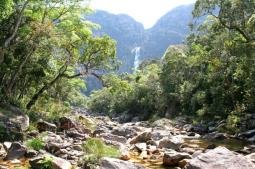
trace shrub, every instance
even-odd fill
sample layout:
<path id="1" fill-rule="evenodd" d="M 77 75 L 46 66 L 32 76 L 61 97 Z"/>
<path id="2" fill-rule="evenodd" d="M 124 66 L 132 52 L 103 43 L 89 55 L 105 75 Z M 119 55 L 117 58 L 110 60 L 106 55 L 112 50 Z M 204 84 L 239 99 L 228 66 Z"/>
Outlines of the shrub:
<path id="1" fill-rule="evenodd" d="M 112 146 L 106 145 L 105 144 L 101 139 L 95 138 L 91 138 L 87 140 L 83 145 L 84 150 L 88 153 L 84 158 L 85 163 L 86 167 L 91 168 L 95 168 L 95 167 L 99 162 L 99 160 L 103 157 L 115 157 L 115 158 L 120 156 L 120 153 L 118 149 Z"/>
<path id="2" fill-rule="evenodd" d="M 118 149 L 112 146 L 106 145 L 101 139 L 93 138 L 89 138 L 83 145 L 83 147 L 88 154 L 92 155 L 92 154 L 96 156 L 97 158 L 108 157 L 119 157 L 120 155 L 120 153 Z"/>
<path id="3" fill-rule="evenodd" d="M 30 148 L 34 149 L 34 150 L 38 151 L 44 148 L 45 144 L 41 137 L 37 137 L 39 138 L 35 138 L 28 140 L 27 139 L 26 145 Z"/>

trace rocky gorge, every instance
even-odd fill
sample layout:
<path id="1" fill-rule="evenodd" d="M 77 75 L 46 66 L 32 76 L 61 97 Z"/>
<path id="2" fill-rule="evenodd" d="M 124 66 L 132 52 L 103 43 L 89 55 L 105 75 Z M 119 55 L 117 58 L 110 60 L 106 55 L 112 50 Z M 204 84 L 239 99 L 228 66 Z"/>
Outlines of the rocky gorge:
<path id="1" fill-rule="evenodd" d="M 221 169 L 226 168 L 237 169 L 250 169 L 255 168 L 255 147 L 250 141 L 249 143 L 239 139 L 246 137 L 251 140 L 254 131 L 242 133 L 235 137 L 223 133 L 215 132 L 205 133 L 202 127 L 197 127 L 190 124 L 185 124 L 184 120 L 180 119 L 175 121 L 167 119 L 160 119 L 153 122 L 143 121 L 120 123 L 104 116 L 92 116 L 79 113 L 75 113 L 70 116 L 65 116 L 60 118 L 53 123 L 51 123 L 41 120 L 38 121 L 35 129 L 26 131 L 24 140 L 28 140 L 41 138 L 44 144 L 37 149 L 29 147 L 26 141 L 4 142 L 0 144 L 0 169 L 28 168 L 30 167 L 36 169 L 47 168 L 47 163 L 50 163 L 50 168 L 57 169 L 69 169 L 73 168 L 88 169 L 92 168 L 109 169 L 142 169 L 146 168 L 153 169 L 180 168 L 191 169 L 209 169 L 213 168 Z M 85 141 L 92 138 L 100 139 L 107 145 L 114 146 L 120 153 L 118 158 L 114 158 L 103 156 L 95 166 L 91 167 L 84 159 L 87 153 L 83 146 Z"/>

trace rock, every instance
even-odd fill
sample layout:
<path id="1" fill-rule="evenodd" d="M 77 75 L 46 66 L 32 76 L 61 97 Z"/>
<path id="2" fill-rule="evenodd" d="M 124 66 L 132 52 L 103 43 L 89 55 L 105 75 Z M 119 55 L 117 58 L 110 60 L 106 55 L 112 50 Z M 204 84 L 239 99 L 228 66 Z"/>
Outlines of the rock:
<path id="1" fill-rule="evenodd" d="M 160 140 L 164 138 L 169 138 L 173 135 L 169 132 L 171 131 L 165 130 L 160 130 L 156 129 L 158 130 L 153 130 L 152 133 L 152 140 L 156 141 Z"/>
<path id="2" fill-rule="evenodd" d="M 10 160 L 23 158 L 27 150 L 26 147 L 21 144 L 17 142 L 13 142 L 13 144 L 12 142 L 10 148 L 6 149 L 7 150 L 7 154 L 5 158 L 5 160 Z"/>
<path id="3" fill-rule="evenodd" d="M 43 136 L 42 140 L 46 143 L 50 142 L 59 143 L 63 143 L 63 139 L 61 138 L 62 137 L 52 132 L 45 132 L 47 133 Z"/>
<path id="4" fill-rule="evenodd" d="M 57 127 L 56 126 L 56 125 L 42 120 L 38 120 L 40 121 L 37 123 L 37 128 L 39 132 L 46 132 L 44 131 L 56 132 Z"/>
<path id="5" fill-rule="evenodd" d="M 188 132 L 193 132 L 201 134 L 207 133 L 208 131 L 208 127 L 207 129 L 206 125 L 202 124 L 193 125 L 191 124 L 187 124 L 183 126 L 183 129 L 187 131 Z"/>
<path id="6" fill-rule="evenodd" d="M 132 138 L 136 136 L 137 136 L 137 132 L 134 128 L 130 127 L 119 127 L 121 128 L 117 127 L 119 128 L 114 128 L 112 132 L 111 133 L 111 134 L 121 136 L 128 138 L 126 139 Z"/>
<path id="7" fill-rule="evenodd" d="M 10 149 L 10 148 L 12 144 L 12 142 L 4 142 L 3 145 L 5 149 L 6 150 Z"/>
<path id="8" fill-rule="evenodd" d="M 171 137 L 170 139 L 166 138 L 163 139 L 159 141 L 159 143 L 158 147 L 160 148 L 164 148 L 169 149 L 178 150 L 181 145 L 184 141 L 181 137 Z"/>
<path id="9" fill-rule="evenodd" d="M 120 159 L 108 158 L 103 158 L 101 161 L 99 168 L 100 169 L 144 169 L 146 168 L 140 165 L 135 164 L 131 162 L 119 160 Z"/>
<path id="10" fill-rule="evenodd" d="M 71 163 L 66 160 L 65 160 L 61 158 L 59 158 L 49 154 L 44 154 L 44 155 L 30 159 L 29 162 L 29 163 L 31 166 L 31 168 L 36 169 L 42 169 L 43 167 L 43 163 L 42 163 L 45 159 L 49 159 L 50 162 L 51 160 L 51 165 L 52 165 L 51 169 L 72 169 L 72 167 Z"/>
<path id="11" fill-rule="evenodd" d="M 249 138 L 255 136 L 255 129 L 251 130 L 249 130 L 238 134 L 238 137 L 245 138 Z"/>
<path id="12" fill-rule="evenodd" d="M 157 146 L 150 145 L 150 147 L 149 145 L 147 150 L 149 154 L 153 154 L 158 151 Z"/>
<path id="13" fill-rule="evenodd" d="M 254 163 L 255 163 L 255 153 L 254 153 L 244 156 L 250 161 Z"/>
<path id="14" fill-rule="evenodd" d="M 196 151 L 192 154 L 192 158 L 194 158 L 198 156 L 204 152 L 202 150 L 198 150 Z"/>
<path id="15" fill-rule="evenodd" d="M 86 136 L 86 135 L 79 132 L 74 128 L 72 128 L 66 131 L 66 135 L 69 137 L 76 138 L 85 138 Z"/>
<path id="16" fill-rule="evenodd" d="M 218 147 L 216 148 L 208 151 L 199 155 L 195 158 L 190 160 L 187 165 L 186 168 L 187 169 L 227 169 L 225 168 L 232 169 L 254 169 L 255 167 L 252 163 L 243 156 L 241 155 L 239 155 L 231 151 L 224 147 Z"/>
<path id="17" fill-rule="evenodd" d="M 187 136 L 191 136 L 192 137 L 196 135 L 196 133 L 192 132 L 188 132 Z"/>
<path id="18" fill-rule="evenodd" d="M 140 134 L 130 140 L 130 144 L 133 144 L 146 142 L 150 140 L 151 140 L 152 135 L 151 132 L 144 132 Z"/>
<path id="19" fill-rule="evenodd" d="M 120 157 L 120 159 L 126 161 L 130 160 L 131 157 L 130 156 L 129 151 L 122 151 Z"/>
<path id="20" fill-rule="evenodd" d="M 32 158 L 37 156 L 38 154 L 39 153 L 35 150 L 27 150 L 26 154 L 25 155 L 26 158 Z"/>
<path id="21" fill-rule="evenodd" d="M 127 139 L 125 137 L 121 136 L 119 136 L 111 134 L 104 133 L 100 135 L 100 138 L 104 138 L 102 139 L 113 142 L 118 142 L 124 144 L 128 143 L 127 142 Z"/>
<path id="22" fill-rule="evenodd" d="M 146 151 L 147 147 L 146 143 L 137 143 L 136 145 L 135 143 L 135 148 L 139 151 L 141 152 Z"/>
<path id="23" fill-rule="evenodd" d="M 46 144 L 45 149 L 49 152 L 53 154 L 58 151 L 62 148 L 62 144 L 61 143 L 49 142 L 47 143 Z"/>
<path id="24" fill-rule="evenodd" d="M 179 167 L 184 168 L 188 163 L 190 159 L 184 159 L 180 161 L 179 160 L 178 165 Z"/>
<path id="25" fill-rule="evenodd" d="M 215 149 L 217 146 L 214 144 L 210 144 L 205 148 L 208 149 Z"/>
<path id="26" fill-rule="evenodd" d="M 28 129 L 29 125 L 29 117 L 22 111 L 19 108 L 9 104 L 1 103 L 0 102 L 0 107 L 1 107 L 3 112 L 0 112 L 0 121 L 5 123 L 7 128 L 11 126 L 8 126 L 8 123 L 11 124 L 12 127 L 14 127 L 20 131 L 24 131 Z"/>
<path id="27" fill-rule="evenodd" d="M 224 133 L 212 132 L 214 133 L 205 134 L 207 135 L 203 136 L 204 139 L 213 140 L 223 140 L 227 138 L 227 135 Z"/>
<path id="28" fill-rule="evenodd" d="M 83 151 L 83 149 L 81 145 L 73 145 L 73 149 L 79 151 Z"/>
<path id="29" fill-rule="evenodd" d="M 2 160 L 6 157 L 7 153 L 4 147 L 4 145 L 0 144 L 0 160 Z"/>
<path id="30" fill-rule="evenodd" d="M 196 150 L 194 148 L 188 147 L 184 147 L 186 148 L 182 148 L 181 151 L 181 152 L 185 152 L 192 155 Z"/>
<path id="31" fill-rule="evenodd" d="M 161 119 L 154 121 L 151 125 L 152 127 L 161 129 L 165 130 L 169 130 L 173 129 L 173 125 L 174 125 L 173 121 L 172 121 L 169 119 L 165 118 L 161 118 Z"/>
<path id="32" fill-rule="evenodd" d="M 255 142 L 255 134 L 254 136 L 247 139 L 247 141 L 251 142 L 251 143 Z"/>
<path id="33" fill-rule="evenodd" d="M 9 141 L 23 141 L 24 137 L 24 132 L 23 132 L 21 127 L 19 123 L 16 123 L 12 121 L 9 120 L 11 119 L 2 119 L 2 118 L 0 115 L 0 128 L 1 132 L 0 137 L 0 142 Z M 1 115 L 1 111 L 0 114 Z"/>
<path id="34" fill-rule="evenodd" d="M 35 130 L 31 131 L 30 130 L 27 134 L 27 136 L 32 137 L 37 137 L 39 134 L 39 132 Z"/>
<path id="35" fill-rule="evenodd" d="M 17 159 L 13 159 L 15 160 L 11 160 L 10 163 L 13 165 L 21 164 L 21 161 Z"/>
<path id="36" fill-rule="evenodd" d="M 67 117 L 61 117 L 59 120 L 59 126 L 60 130 L 68 130 L 72 128 L 76 128 L 76 123 L 71 119 Z"/>
<path id="37" fill-rule="evenodd" d="M 139 156 L 140 159 L 147 159 L 148 157 L 147 151 L 142 151 Z"/>
<path id="38" fill-rule="evenodd" d="M 178 166 L 178 164 L 181 160 L 186 159 L 191 159 L 191 156 L 189 154 L 185 153 L 183 153 L 177 152 L 173 150 L 174 151 L 169 151 L 164 153 L 163 160 L 163 165 L 168 166 Z"/>

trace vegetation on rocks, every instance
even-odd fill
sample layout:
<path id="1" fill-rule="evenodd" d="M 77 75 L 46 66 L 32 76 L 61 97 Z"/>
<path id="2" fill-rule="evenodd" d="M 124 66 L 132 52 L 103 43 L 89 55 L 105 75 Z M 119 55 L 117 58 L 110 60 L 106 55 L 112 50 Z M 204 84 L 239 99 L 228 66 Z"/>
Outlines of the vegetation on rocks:
<path id="1" fill-rule="evenodd" d="M 96 159 L 98 160 L 103 157 L 114 157 L 116 158 L 120 156 L 120 153 L 118 149 L 112 146 L 106 145 L 103 141 L 103 140 L 95 138 L 91 138 L 87 140 L 86 141 L 83 145 L 83 147 L 88 154 L 88 156 L 84 158 L 91 159 Z"/>

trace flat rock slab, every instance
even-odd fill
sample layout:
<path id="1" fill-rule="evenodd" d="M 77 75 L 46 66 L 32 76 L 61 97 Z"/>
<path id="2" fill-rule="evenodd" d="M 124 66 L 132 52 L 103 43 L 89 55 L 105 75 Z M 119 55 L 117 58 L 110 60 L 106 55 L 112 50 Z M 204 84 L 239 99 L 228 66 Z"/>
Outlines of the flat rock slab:
<path id="1" fill-rule="evenodd" d="M 121 160 L 112 158 L 103 158 L 101 161 L 101 163 L 99 169 L 146 169 L 146 168 L 140 165 L 137 165 L 131 162 Z"/>
<path id="2" fill-rule="evenodd" d="M 239 155 L 231 151 L 224 147 L 218 147 L 205 153 L 199 155 L 195 158 L 189 161 L 189 162 L 186 167 L 186 169 L 255 169 L 255 165 L 251 164 L 253 163 L 244 157 L 245 156 Z"/>

